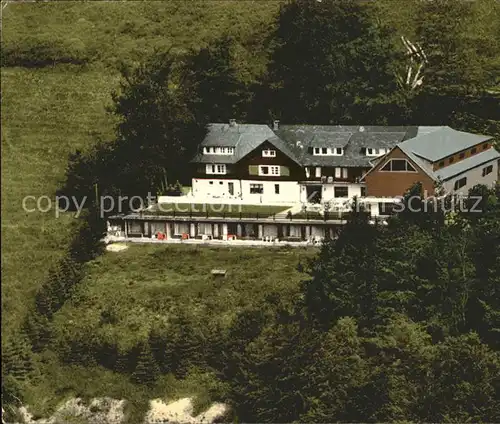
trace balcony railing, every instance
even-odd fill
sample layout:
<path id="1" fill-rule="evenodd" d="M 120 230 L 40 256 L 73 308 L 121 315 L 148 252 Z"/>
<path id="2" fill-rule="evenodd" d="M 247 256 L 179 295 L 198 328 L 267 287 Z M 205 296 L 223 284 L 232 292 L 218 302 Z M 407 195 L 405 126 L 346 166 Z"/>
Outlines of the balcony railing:
<path id="1" fill-rule="evenodd" d="M 137 215 L 144 220 L 150 219 L 160 220 L 164 218 L 171 219 L 197 219 L 246 220 L 269 221 L 331 221 L 346 220 L 349 216 L 351 212 L 341 211 L 329 211 L 325 212 L 315 211 L 304 211 L 293 213 L 266 213 L 238 211 L 225 211 L 219 212 L 213 211 L 195 212 L 191 211 L 181 212 L 174 210 L 168 213 L 148 215 L 146 211 Z M 133 219 L 131 216 L 127 219 Z"/>

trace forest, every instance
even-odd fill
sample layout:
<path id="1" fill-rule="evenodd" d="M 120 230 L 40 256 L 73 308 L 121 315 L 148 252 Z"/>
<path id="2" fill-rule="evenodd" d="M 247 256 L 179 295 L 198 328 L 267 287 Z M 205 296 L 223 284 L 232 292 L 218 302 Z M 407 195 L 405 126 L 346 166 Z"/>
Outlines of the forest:
<path id="1" fill-rule="evenodd" d="M 64 243 L 53 241 L 51 258 L 35 284 L 22 277 L 22 257 L 13 233 L 1 242 L 14 246 L 2 261 L 2 273 L 10 274 L 8 288 L 2 290 L 2 310 L 11 322 L 2 325 L 2 401 L 12 419 L 21 403 L 32 405 L 39 415 L 50 413 L 65 396 L 114 396 L 128 399 L 127 422 L 140 422 L 150 398 L 175 395 L 181 381 L 200 396 L 201 402 L 221 401 L 231 405 L 230 420 L 252 422 L 380 422 L 385 421 L 500 422 L 499 284 L 500 272 L 500 189 L 475 186 L 465 204 L 481 199 L 479 214 L 464 208 L 399 213 L 385 226 L 371 225 L 363 211 L 352 214 L 336 240 L 326 241 L 319 251 L 227 251 L 165 248 L 137 250 L 119 260 L 104 252 L 101 240 L 105 227 L 93 203 L 78 222 L 44 223 L 44 231 L 69 233 Z M 96 186 L 102 195 L 141 195 L 159 190 L 164 181 L 186 183 L 188 162 L 204 135 L 206 123 L 236 119 L 241 122 L 264 123 L 277 119 L 287 123 L 391 125 L 448 125 L 454 128 L 500 137 L 500 7 L 496 1 L 388 1 L 375 2 L 297 0 L 260 6 L 234 2 L 193 2 L 193 7 L 147 3 L 118 29 L 129 44 L 111 45 L 105 30 L 82 17 L 77 20 L 87 38 L 63 38 L 65 29 L 31 36 L 28 21 L 52 7 L 64 16 L 74 16 L 76 6 L 35 4 L 24 10 L 2 44 L 2 72 L 31 72 L 33 80 L 58 71 L 75 78 L 87 74 L 112 80 L 105 111 L 97 112 L 103 129 L 68 147 L 50 189 L 58 193 L 93 199 Z M 219 259 L 236 265 L 231 279 L 219 286 L 203 274 Z M 12 141 L 23 129 L 2 115 L 2 144 L 13 162 Z M 212 34 L 200 33 L 197 45 L 186 36 L 196 20 L 214 24 Z M 400 36 L 407 38 L 424 53 L 408 54 Z M 2 200 L 9 222 L 16 223 L 13 203 Z M 7 85 L 6 106 L 13 113 L 14 96 Z M 418 85 L 407 78 L 409 65 L 413 76 L 422 64 Z M 408 187 L 408 196 L 422 196 L 420 185 Z M 19 184 L 13 167 L 4 175 L 14 184 Z M 62 108 L 51 131 L 57 131 L 64 112 Z M 163 36 L 164 16 L 169 16 L 168 36 Z M 42 98 L 32 93 L 24 95 L 35 103 Z M 231 17 L 236 10 L 240 13 L 234 26 Z M 102 15 L 109 25 L 117 17 Z M 176 13 L 190 15 L 175 22 Z M 265 279 L 256 271 L 269 269 Z"/>

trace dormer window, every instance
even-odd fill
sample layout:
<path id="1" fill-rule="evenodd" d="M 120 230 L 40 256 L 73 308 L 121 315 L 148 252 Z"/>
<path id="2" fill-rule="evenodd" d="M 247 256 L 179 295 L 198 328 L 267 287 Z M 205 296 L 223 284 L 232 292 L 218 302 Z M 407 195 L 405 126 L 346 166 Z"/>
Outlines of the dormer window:
<path id="1" fill-rule="evenodd" d="M 318 156 L 338 156 L 343 154 L 343 149 L 341 148 L 318 147 L 317 147 L 314 147 L 312 150 L 313 155 Z"/>
<path id="2" fill-rule="evenodd" d="M 234 154 L 234 147 L 228 147 L 210 146 L 206 146 L 202 149 L 204 154 L 217 155 L 230 155 Z"/>
<path id="3" fill-rule="evenodd" d="M 265 150 L 262 150 L 262 157 L 276 157 L 276 150 L 267 149 L 263 149 Z"/>
<path id="4" fill-rule="evenodd" d="M 385 148 L 379 148 L 381 149 L 373 148 L 365 148 L 365 155 L 367 156 L 371 156 L 376 157 L 384 155 L 387 151 Z"/>

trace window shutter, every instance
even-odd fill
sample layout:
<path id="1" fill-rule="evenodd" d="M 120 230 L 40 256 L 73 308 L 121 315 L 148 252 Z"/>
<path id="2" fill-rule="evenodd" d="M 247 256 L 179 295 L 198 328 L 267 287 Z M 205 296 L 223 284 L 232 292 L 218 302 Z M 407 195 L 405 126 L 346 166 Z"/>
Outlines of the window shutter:
<path id="1" fill-rule="evenodd" d="M 259 175 L 259 170 L 258 165 L 249 165 L 249 175 Z"/>
<path id="2" fill-rule="evenodd" d="M 280 175 L 283 176 L 288 176 L 286 177 L 290 176 L 290 170 L 289 168 L 285 166 L 281 166 L 280 169 Z"/>

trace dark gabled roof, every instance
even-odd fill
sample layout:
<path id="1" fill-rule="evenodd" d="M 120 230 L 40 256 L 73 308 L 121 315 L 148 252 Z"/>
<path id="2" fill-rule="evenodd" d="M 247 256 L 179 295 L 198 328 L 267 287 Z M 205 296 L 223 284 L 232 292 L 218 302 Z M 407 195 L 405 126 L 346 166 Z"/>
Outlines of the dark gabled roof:
<path id="1" fill-rule="evenodd" d="M 204 146 L 236 147 L 239 144 L 252 144 L 256 142 L 260 143 L 274 134 L 268 125 L 262 124 L 236 124 L 232 126 L 228 124 L 220 123 L 212 123 L 208 125 L 208 132 L 202 144 Z"/>
<path id="2" fill-rule="evenodd" d="M 192 161 L 198 163 L 222 163 L 229 164 L 237 162 L 265 141 L 276 136 L 267 124 L 237 124 L 233 126 L 221 123 L 213 123 L 208 125 L 208 131 L 206 136 L 200 146 L 234 147 L 236 152 L 232 155 L 205 155 L 200 152 Z"/>
<path id="3" fill-rule="evenodd" d="M 293 149 L 285 142 L 277 136 L 275 136 L 271 138 L 267 140 L 267 141 L 273 145 L 279 150 L 285 154 L 291 159 L 297 163 L 297 164 L 301 165 L 300 156 L 301 155 L 297 155 L 297 150 Z"/>
<path id="4" fill-rule="evenodd" d="M 349 126 L 324 126 L 302 125 L 284 125 L 274 132 L 293 149 L 303 166 L 359 167 L 371 167 L 370 161 L 373 157 L 366 156 L 364 149 L 368 147 L 373 148 L 384 148 L 389 149 L 417 133 L 416 127 Z M 311 148 L 320 147 L 320 143 L 323 147 L 343 147 L 345 153 L 341 156 L 319 156 L 311 154 Z"/>
<path id="5" fill-rule="evenodd" d="M 325 147 L 338 148 L 336 147 L 344 148 L 347 144 L 352 135 L 352 132 L 340 132 L 336 133 L 321 131 L 313 135 L 309 143 L 309 147 Z"/>
<path id="6" fill-rule="evenodd" d="M 437 178 L 430 163 L 454 153 L 490 139 L 492 137 L 456 131 L 448 127 L 404 126 L 359 126 L 293 125 L 283 125 L 273 131 L 269 126 L 261 124 L 237 124 L 232 126 L 228 124 L 216 123 L 208 125 L 208 133 L 201 146 L 235 147 L 234 155 L 210 155 L 198 154 L 192 161 L 199 163 L 236 163 L 258 147 L 267 141 L 302 166 L 343 167 L 359 167 L 372 168 L 375 157 L 366 156 L 365 148 L 385 149 L 390 150 L 397 146 L 432 178 Z M 343 156 L 327 155 L 329 156 L 313 155 L 313 147 L 340 147 L 344 149 Z"/>
<path id="7" fill-rule="evenodd" d="M 392 132 L 387 131 L 381 132 L 360 132 L 353 134 L 348 144 L 354 144 L 363 148 L 391 148 L 398 143 L 402 141 L 405 137 L 407 132 L 405 130 L 397 132 L 396 131 Z"/>
<path id="8" fill-rule="evenodd" d="M 192 163 L 217 164 L 232 164 L 237 162 L 236 155 L 218 155 L 206 154 L 198 153 L 191 161 Z"/>

